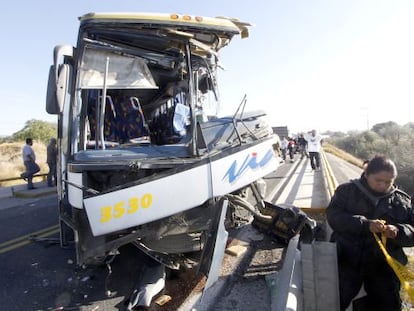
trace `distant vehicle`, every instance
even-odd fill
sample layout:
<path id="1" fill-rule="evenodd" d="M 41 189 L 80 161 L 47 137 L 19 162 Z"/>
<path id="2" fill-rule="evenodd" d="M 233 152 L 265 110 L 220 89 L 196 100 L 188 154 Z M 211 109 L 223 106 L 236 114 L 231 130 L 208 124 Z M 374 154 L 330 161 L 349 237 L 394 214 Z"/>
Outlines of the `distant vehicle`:
<path id="1" fill-rule="evenodd" d="M 256 182 L 276 169 L 279 162 L 272 147 L 277 141 L 271 127 L 264 122 L 264 111 L 245 112 L 245 96 L 233 116 L 217 118 L 217 107 L 220 103 L 218 87 L 219 51 L 237 35 L 247 37 L 249 25 L 234 19 L 214 18 L 172 14 L 134 13 L 90 13 L 81 16 L 77 46 L 56 46 L 54 50 L 54 62 L 50 69 L 46 107 L 47 112 L 58 116 L 58 145 L 59 149 L 58 174 L 58 194 L 61 230 L 61 245 L 67 245 L 74 236 L 78 264 L 89 264 L 105 260 L 125 244 L 132 243 L 149 256 L 173 270 L 193 262 L 209 266 L 217 240 L 220 225 L 237 226 L 241 218 L 237 215 L 239 207 L 230 198 L 242 199 L 248 188 L 255 202 L 261 202 L 260 189 Z"/>

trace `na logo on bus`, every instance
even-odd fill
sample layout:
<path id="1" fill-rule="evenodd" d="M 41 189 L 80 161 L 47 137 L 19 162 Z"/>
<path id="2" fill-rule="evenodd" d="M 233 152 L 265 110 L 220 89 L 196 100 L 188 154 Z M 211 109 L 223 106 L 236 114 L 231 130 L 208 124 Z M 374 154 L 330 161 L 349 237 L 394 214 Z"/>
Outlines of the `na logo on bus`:
<path id="1" fill-rule="evenodd" d="M 224 176 L 223 180 L 228 176 L 230 184 L 234 182 L 244 174 L 248 169 L 255 170 L 263 167 L 267 165 L 272 159 L 274 155 L 272 150 L 268 150 L 261 160 L 258 159 L 257 152 L 252 153 L 247 155 L 240 167 L 238 168 L 237 160 L 234 160 L 230 167 Z"/>

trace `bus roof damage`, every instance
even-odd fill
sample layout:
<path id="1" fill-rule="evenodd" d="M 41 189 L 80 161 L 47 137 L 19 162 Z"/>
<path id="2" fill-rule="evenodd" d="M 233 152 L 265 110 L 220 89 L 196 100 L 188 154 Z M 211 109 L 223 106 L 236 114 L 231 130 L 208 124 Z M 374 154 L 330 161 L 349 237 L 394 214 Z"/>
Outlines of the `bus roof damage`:
<path id="1" fill-rule="evenodd" d="M 276 138 L 262 111 L 246 112 L 246 96 L 232 116 L 217 118 L 220 101 L 218 74 L 220 68 L 219 51 L 230 43 L 234 36 L 247 37 L 249 24 L 226 18 L 211 18 L 172 14 L 136 13 L 90 13 L 80 17 L 77 47 L 57 46 L 50 71 L 46 107 L 47 112 L 58 115 L 58 135 L 59 157 L 58 192 L 61 227 L 61 245 L 74 238 L 78 264 L 87 264 L 105 260 L 125 244 L 132 243 L 141 251 L 168 268 L 199 266 L 200 270 L 208 274 L 215 249 L 224 241 L 218 241 L 217 234 L 225 236 L 225 227 L 236 226 L 251 221 L 251 215 L 258 212 L 258 206 L 263 203 L 263 195 L 257 185 L 261 178 L 276 169 L 278 162 L 272 148 Z"/>

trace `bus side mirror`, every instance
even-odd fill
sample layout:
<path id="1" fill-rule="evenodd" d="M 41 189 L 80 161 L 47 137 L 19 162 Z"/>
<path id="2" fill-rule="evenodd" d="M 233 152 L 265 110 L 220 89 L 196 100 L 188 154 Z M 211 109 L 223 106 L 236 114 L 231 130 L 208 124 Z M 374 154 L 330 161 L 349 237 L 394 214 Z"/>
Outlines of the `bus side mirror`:
<path id="1" fill-rule="evenodd" d="M 64 45 L 60 46 L 56 46 L 54 50 L 54 64 L 50 67 L 49 72 L 47 91 L 46 98 L 46 111 L 50 114 L 58 114 L 62 112 L 67 95 L 69 91 L 69 87 L 70 77 L 71 68 L 69 64 L 61 62 L 62 60 L 71 58 L 73 55 L 73 49 L 71 46 Z"/>
<path id="2" fill-rule="evenodd" d="M 70 77 L 69 76 L 70 69 L 68 64 L 60 64 L 58 70 L 56 70 L 55 65 L 52 65 L 49 70 L 49 74 L 47 90 L 46 101 L 46 111 L 50 114 L 58 114 L 62 112 L 68 90 L 69 82 Z M 56 71 L 58 75 L 56 78 Z"/>

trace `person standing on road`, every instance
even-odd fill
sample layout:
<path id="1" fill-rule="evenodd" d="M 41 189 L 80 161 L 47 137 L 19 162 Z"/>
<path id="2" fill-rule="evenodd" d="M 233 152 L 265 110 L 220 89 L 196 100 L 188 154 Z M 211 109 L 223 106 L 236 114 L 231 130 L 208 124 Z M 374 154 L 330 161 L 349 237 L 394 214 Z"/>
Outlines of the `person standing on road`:
<path id="1" fill-rule="evenodd" d="M 289 138 L 288 143 L 288 148 L 290 160 L 292 162 L 294 162 L 294 156 L 296 145 L 296 144 L 293 138 Z"/>
<path id="2" fill-rule="evenodd" d="M 393 161 L 386 157 L 377 155 L 369 161 L 362 175 L 358 178 L 338 186 L 327 208 L 326 213 L 328 223 L 332 229 L 331 241 L 336 242 L 337 248 L 340 300 L 340 310 L 346 310 L 363 285 L 367 295 L 361 300 L 364 304 L 365 310 L 386 311 L 400 311 L 402 303 L 399 293 L 400 289 L 400 283 L 398 278 L 387 262 L 385 257 L 375 239 L 373 234 L 386 236 L 386 248 L 389 254 L 403 265 L 407 264 L 407 258 L 402 247 L 410 247 L 414 245 L 414 213 L 411 203 L 410 196 L 395 186 L 394 182 L 397 176 L 397 170 Z"/>
<path id="3" fill-rule="evenodd" d="M 309 157 L 309 156 L 307 152 L 307 141 L 305 139 L 303 134 L 301 133 L 298 138 L 297 141 L 299 148 L 300 153 L 301 155 L 301 159 L 302 159 L 306 156 L 308 159 Z"/>
<path id="4" fill-rule="evenodd" d="M 282 155 L 282 159 L 285 160 L 286 160 L 287 151 L 288 145 L 289 142 L 285 136 L 283 136 L 280 143 L 280 148 Z"/>
<path id="5" fill-rule="evenodd" d="M 322 141 L 323 139 L 321 135 L 317 134 L 316 130 L 312 130 L 304 135 L 304 139 L 306 140 L 307 144 L 308 153 L 310 158 L 310 162 L 312 170 L 319 170 L 320 168 L 320 154 Z"/>
<path id="6" fill-rule="evenodd" d="M 47 177 L 47 183 L 49 187 L 52 187 L 57 185 L 57 168 L 56 170 L 57 155 L 56 138 L 51 138 L 49 143 L 47 147 L 47 162 L 49 169 L 49 171 Z"/>
<path id="7" fill-rule="evenodd" d="M 34 151 L 32 147 L 33 143 L 32 139 L 30 138 L 26 138 L 26 143 L 22 150 L 22 155 L 24 164 L 26 171 L 21 174 L 21 177 L 26 180 L 27 180 L 27 187 L 30 191 L 30 189 L 36 189 L 33 185 L 32 178 L 33 180 L 33 175 L 40 171 L 40 166 L 36 163 L 36 159 Z"/>

